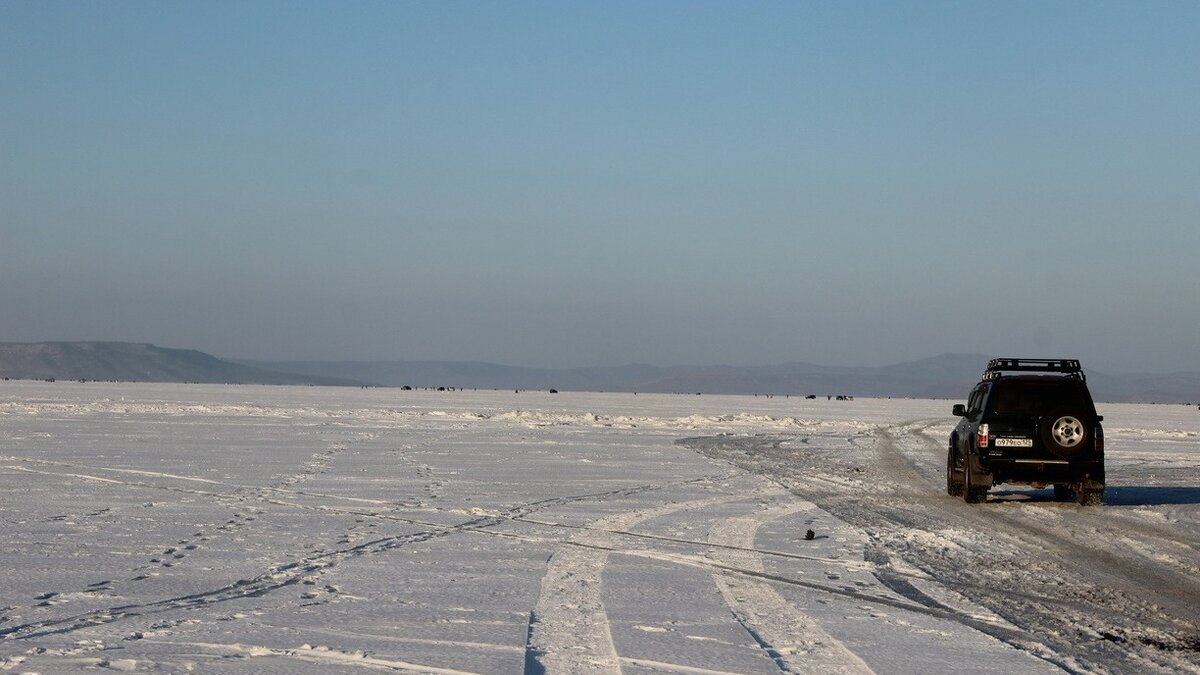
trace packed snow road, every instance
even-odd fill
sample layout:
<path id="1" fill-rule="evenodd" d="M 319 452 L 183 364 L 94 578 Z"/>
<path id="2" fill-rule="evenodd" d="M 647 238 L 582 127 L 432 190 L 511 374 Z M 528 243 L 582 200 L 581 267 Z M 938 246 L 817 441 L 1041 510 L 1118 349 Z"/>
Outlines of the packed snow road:
<path id="1" fill-rule="evenodd" d="M 970 505 L 944 494 L 946 441 L 951 425 L 941 418 L 882 425 L 864 434 L 839 438 L 772 436 L 688 439 L 684 444 L 775 481 L 869 535 L 863 557 L 875 564 L 874 576 L 901 595 L 1072 671 L 1146 672 L 1156 670 L 1196 670 L 1200 661 L 1200 587 L 1196 504 L 1200 502 L 1200 459 L 1195 452 L 1196 433 L 1173 430 L 1169 433 L 1186 442 L 1180 455 L 1110 451 L 1109 506 L 1089 509 L 1053 501 L 1052 490 L 994 490 L 987 505 Z M 979 606 L 1003 621 L 976 622 Z M 958 598 L 968 600 L 976 609 L 956 606 Z M 1139 412 L 1136 406 L 1119 406 L 1123 412 Z M 1153 437 L 1165 433 L 1157 428 L 1143 435 Z"/>
<path id="2" fill-rule="evenodd" d="M 0 382 L 0 672 L 323 673 L 333 672 L 536 673 L 1004 672 L 1195 672 L 1200 645 L 1197 545 L 1200 540 L 1200 414 L 1181 406 L 1104 406 L 1109 448 L 1109 504 L 1094 509 L 1053 502 L 1049 491 L 996 489 L 987 504 L 970 505 L 944 495 L 944 440 L 950 429 L 949 402 L 638 395 Z"/>

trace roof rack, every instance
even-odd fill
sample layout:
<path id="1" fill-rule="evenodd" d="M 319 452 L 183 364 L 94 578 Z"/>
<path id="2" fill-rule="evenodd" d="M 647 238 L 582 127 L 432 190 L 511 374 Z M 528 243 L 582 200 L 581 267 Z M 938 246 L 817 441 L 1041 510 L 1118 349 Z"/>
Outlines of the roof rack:
<path id="1" fill-rule="evenodd" d="M 983 375 L 983 380 L 991 380 L 1001 376 L 1005 372 L 1036 372 L 1061 373 L 1073 378 L 1086 381 L 1086 377 L 1082 370 L 1079 360 L 1075 359 L 1030 359 L 1008 358 L 995 358 L 989 361 L 987 368 Z"/>

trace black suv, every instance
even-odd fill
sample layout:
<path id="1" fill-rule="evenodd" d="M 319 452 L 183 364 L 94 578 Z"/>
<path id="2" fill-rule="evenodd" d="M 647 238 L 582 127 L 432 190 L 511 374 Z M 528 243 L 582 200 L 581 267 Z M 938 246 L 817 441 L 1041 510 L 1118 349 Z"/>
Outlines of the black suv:
<path id="1" fill-rule="evenodd" d="M 983 502 L 990 487 L 1005 482 L 1030 484 L 1037 487 L 1053 486 L 1056 500 L 1065 501 L 1073 498 L 1082 506 L 1102 503 L 1105 480 L 1102 417 L 1097 414 L 1078 359 L 1055 360 L 998 358 L 990 361 L 980 381 L 971 392 L 967 405 L 955 404 L 952 414 L 962 418 L 950 436 L 947 460 L 947 494 L 961 496 L 969 503 Z"/>

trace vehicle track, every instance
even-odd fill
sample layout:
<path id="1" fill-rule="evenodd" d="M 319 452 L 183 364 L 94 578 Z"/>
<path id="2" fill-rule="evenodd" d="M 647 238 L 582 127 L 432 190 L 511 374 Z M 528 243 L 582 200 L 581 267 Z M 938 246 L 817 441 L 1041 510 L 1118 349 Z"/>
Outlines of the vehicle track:
<path id="1" fill-rule="evenodd" d="M 1000 520 L 1009 531 L 1019 532 L 1022 540 L 1055 552 L 1064 562 L 1106 577 L 1108 583 L 1134 596 L 1162 606 L 1191 626 L 1200 625 L 1200 586 L 1194 577 L 1197 568 L 1182 570 L 1145 555 L 1144 551 L 1161 549 L 1162 539 L 1178 544 L 1185 544 L 1183 539 L 1160 528 L 1142 532 L 1140 523 L 1127 522 L 1128 527 L 1114 525 L 1113 520 L 1127 520 L 1111 510 L 1079 507 L 1067 504 L 1023 504 L 1001 509 L 964 507 L 963 518 L 972 518 L 984 526 L 991 526 Z M 897 449 L 895 438 L 885 429 L 881 434 L 883 452 L 892 456 L 904 456 L 917 473 L 926 474 L 933 486 L 944 483 L 944 473 L 933 477 L 921 469 L 920 458 L 913 458 Z M 919 431 L 915 434 L 923 443 L 923 450 L 935 456 L 945 454 L 937 440 Z M 1149 545 L 1141 550 L 1117 544 L 1110 534 L 1122 530 L 1122 536 L 1134 537 Z M 1036 520 L 1041 514 L 1029 509 L 1038 509 L 1062 516 L 1050 524 Z M 1162 594 L 1163 588 L 1170 588 L 1172 593 Z M 1193 576 L 1180 576 L 1180 572 L 1190 572 Z M 940 457 L 935 465 L 941 467 Z"/>
<path id="2" fill-rule="evenodd" d="M 603 601 L 603 571 L 610 553 L 619 552 L 605 530 L 628 530 L 642 522 L 681 511 L 703 509 L 719 504 L 744 499 L 739 495 L 723 495 L 685 502 L 674 502 L 615 514 L 594 522 L 595 528 L 579 529 L 553 553 L 547 564 L 536 606 L 530 613 L 528 631 L 525 673 L 530 674 L 550 672 L 620 673 L 620 659 L 612 637 L 610 624 Z"/>
<path id="3" fill-rule="evenodd" d="M 859 675 L 872 672 L 867 664 L 843 644 L 823 629 L 820 623 L 792 605 L 767 581 L 726 573 L 713 573 L 712 578 L 734 617 L 772 659 L 782 672 L 796 673 L 817 671 L 832 674 Z M 807 502 L 794 501 L 758 510 L 751 514 L 727 518 L 716 523 L 710 528 L 709 540 L 718 546 L 710 554 L 716 560 L 748 571 L 765 572 L 764 555 L 752 549 L 757 531 L 768 522 L 812 509 L 813 505 Z M 771 617 L 770 621 L 760 621 L 763 615 Z"/>
<path id="4" fill-rule="evenodd" d="M 1153 533 L 1137 532 L 1138 523 L 1127 523 L 1128 528 L 1112 522 L 1125 519 L 1104 509 L 1086 508 L 1065 504 L 1023 503 L 993 507 L 975 508 L 952 500 L 960 518 L 974 522 L 982 531 L 998 531 L 1009 537 L 1014 537 L 1031 550 L 1051 553 L 1059 559 L 1058 569 L 1081 571 L 1092 579 L 1083 579 L 1085 584 L 1102 587 L 1114 593 L 1084 594 L 1088 605 L 1110 610 L 1128 620 L 1129 610 L 1135 610 L 1139 626 L 1128 626 L 1123 634 L 1101 626 L 1094 627 L 1105 640 L 1119 642 L 1130 639 L 1154 646 L 1174 645 L 1175 650 L 1194 651 L 1200 644 L 1200 585 L 1196 582 L 1195 569 L 1184 570 L 1144 554 L 1162 548 L 1162 542 Z M 934 456 L 944 454 L 941 444 L 926 434 L 917 434 L 923 443 L 923 449 Z M 894 438 L 885 430 L 882 434 L 881 453 L 908 456 L 898 450 Z M 1122 545 L 1121 539 L 1131 535 L 1147 545 L 1139 548 Z M 1033 509 L 1049 512 L 1059 517 L 1049 523 L 1038 519 L 1046 514 Z M 930 482 L 935 486 L 944 483 L 944 474 Z M 921 466 L 918 459 L 909 459 L 914 468 Z M 1173 534 L 1167 540 L 1178 543 L 1181 539 Z M 1145 631 L 1147 627 L 1162 632 L 1158 635 Z M 1080 619 L 1087 620 L 1086 612 Z"/>
<path id="5" fill-rule="evenodd" d="M 926 430 L 942 420 L 916 420 L 879 428 L 867 436 L 806 438 L 805 444 L 783 435 L 687 439 L 680 442 L 710 457 L 726 461 L 769 478 L 873 536 L 867 559 L 880 565 L 878 580 L 911 600 L 939 610 L 949 609 L 894 573 L 888 560 L 896 559 L 1006 620 L 1017 630 L 995 630 L 958 612 L 961 621 L 1071 671 L 1118 672 L 1200 672 L 1195 664 L 1200 653 L 1200 587 L 1192 576 L 1182 580 L 1176 565 L 1148 558 L 1132 548 L 1113 543 L 1113 525 L 1104 508 L 1088 509 L 1062 504 L 997 503 L 970 505 L 944 494 L 944 446 Z M 1155 550 L 1158 540 L 1152 531 L 1137 534 L 1147 550 Z M 1173 536 L 1165 539 L 1175 545 L 1189 545 Z"/>

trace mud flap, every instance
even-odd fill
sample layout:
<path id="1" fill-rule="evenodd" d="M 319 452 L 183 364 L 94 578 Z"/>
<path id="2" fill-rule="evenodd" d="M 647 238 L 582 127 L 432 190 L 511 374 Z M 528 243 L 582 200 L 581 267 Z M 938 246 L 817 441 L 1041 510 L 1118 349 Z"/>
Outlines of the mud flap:
<path id="1" fill-rule="evenodd" d="M 1077 503 L 1083 506 L 1094 506 L 1102 504 L 1104 500 L 1104 483 L 1100 481 L 1085 478 L 1075 485 L 1074 490 Z"/>
<path id="2" fill-rule="evenodd" d="M 990 489 L 993 485 L 993 474 L 983 469 L 978 459 L 974 453 L 967 453 L 966 471 L 971 473 L 970 480 L 970 484 L 977 488 L 986 488 Z"/>
<path id="3" fill-rule="evenodd" d="M 968 453 L 964 474 L 964 487 L 962 495 L 964 500 L 969 504 L 982 503 L 986 501 L 987 494 L 992 485 L 992 474 L 983 471 L 977 459 L 972 453 Z"/>

